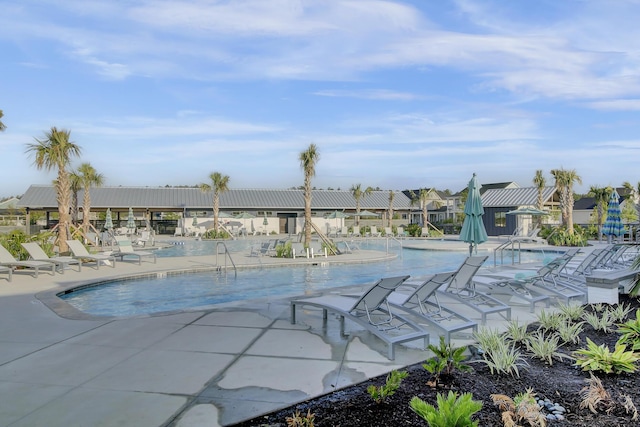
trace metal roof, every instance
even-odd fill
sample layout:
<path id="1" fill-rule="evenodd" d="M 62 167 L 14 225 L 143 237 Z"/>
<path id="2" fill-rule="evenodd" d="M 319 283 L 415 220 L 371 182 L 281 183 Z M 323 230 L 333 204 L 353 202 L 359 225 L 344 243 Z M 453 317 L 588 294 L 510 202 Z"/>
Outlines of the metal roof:
<path id="1" fill-rule="evenodd" d="M 130 207 L 156 209 L 210 209 L 212 205 L 212 192 L 203 193 L 199 188 L 151 187 L 98 187 L 90 190 L 92 208 L 102 209 L 111 208 L 126 208 Z M 275 209 L 280 210 L 304 210 L 303 190 L 292 189 L 284 190 L 262 189 L 230 189 L 220 195 L 220 208 L 227 210 Z M 355 200 L 350 191 L 334 190 L 312 190 L 312 208 L 318 210 L 355 209 Z M 32 209 L 57 209 L 56 195 L 53 186 L 31 185 L 20 201 L 17 206 Z M 360 199 L 361 209 L 370 209 L 387 210 L 389 203 L 389 191 L 376 191 Z M 410 198 L 396 190 L 393 205 L 394 209 L 410 209 Z M 78 193 L 79 204 L 83 202 L 83 190 Z"/>
<path id="2" fill-rule="evenodd" d="M 489 189 L 481 195 L 483 207 L 512 207 L 533 205 L 537 205 L 538 193 L 538 187 L 526 187 L 524 188 L 513 188 Z M 552 197 L 556 190 L 555 187 L 544 187 L 543 192 L 543 201 L 546 202 Z"/>

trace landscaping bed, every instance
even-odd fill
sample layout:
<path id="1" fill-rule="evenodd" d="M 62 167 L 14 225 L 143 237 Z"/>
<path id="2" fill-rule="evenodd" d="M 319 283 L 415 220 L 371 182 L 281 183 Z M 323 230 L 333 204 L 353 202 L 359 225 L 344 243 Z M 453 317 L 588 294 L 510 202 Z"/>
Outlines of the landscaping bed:
<path id="1" fill-rule="evenodd" d="M 449 375 L 441 375 L 440 384 L 434 387 L 434 376 L 419 363 L 402 369 L 409 374 L 401 382 L 395 393 L 376 403 L 366 389 L 372 385 L 379 387 L 386 384 L 386 375 L 298 404 L 288 408 L 234 425 L 238 427 L 314 426 L 318 427 L 357 426 L 428 426 L 427 422 L 411 409 L 409 403 L 414 396 L 435 406 L 437 393 L 446 395 L 449 390 L 459 393 L 472 393 L 473 399 L 482 402 L 482 408 L 471 417 L 482 426 L 503 426 L 501 410 L 493 403 L 492 395 L 501 394 L 512 398 L 531 389 L 538 399 L 545 399 L 566 409 L 560 413 L 562 419 L 545 420 L 548 426 L 573 426 L 612 427 L 640 425 L 640 419 L 633 420 L 635 406 L 640 407 L 640 378 L 638 372 L 606 373 L 594 371 L 595 377 L 601 381 L 602 387 L 610 396 L 599 402 L 591 400 L 595 413 L 588 408 L 588 400 L 584 399 L 591 373 L 575 365 L 574 350 L 587 348 L 587 338 L 597 345 L 605 344 L 612 352 L 621 335 L 615 321 L 610 332 L 597 330 L 585 321 L 579 334 L 580 343 L 562 344 L 557 350 L 558 354 L 551 359 L 552 363 L 533 357 L 524 344 L 515 345 L 522 355 L 522 365 L 518 368 L 519 376 L 506 373 L 498 374 L 492 373 L 483 359 L 482 351 L 463 363 L 472 366 L 472 372 L 462 372 L 456 369 Z M 640 306 L 636 298 L 621 296 L 620 304 L 630 309 L 624 320 L 636 321 L 636 311 Z M 587 304 L 584 311 L 601 317 L 614 308 L 606 305 L 595 307 Z M 292 418 L 297 412 L 300 416 L 297 421 L 302 421 L 308 413 L 313 414 L 314 424 L 293 424 Z M 527 329 L 529 337 L 539 329 L 540 323 L 532 323 Z M 545 418 L 553 412 L 550 405 L 540 411 Z M 553 328 L 544 331 L 548 338 L 553 334 Z M 520 421 L 519 425 L 536 425 Z M 601 388 L 595 387 L 594 391 L 604 392 Z"/>

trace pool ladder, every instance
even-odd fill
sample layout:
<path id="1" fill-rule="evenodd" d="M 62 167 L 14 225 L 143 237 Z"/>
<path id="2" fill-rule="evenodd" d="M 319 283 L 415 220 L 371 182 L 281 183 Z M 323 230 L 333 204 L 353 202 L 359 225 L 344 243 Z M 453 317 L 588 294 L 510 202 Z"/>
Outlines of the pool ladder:
<path id="1" fill-rule="evenodd" d="M 236 266 L 226 245 L 224 241 L 218 241 L 216 245 L 216 266 L 217 266 L 216 270 L 221 272 L 223 269 L 226 275 L 228 271 L 227 259 L 230 262 L 234 272 L 234 277 L 237 277 L 237 270 Z M 224 260 L 224 267 L 220 264 L 219 259 L 219 255 L 223 254 Z M 224 248 L 222 254 L 219 249 L 221 245 Z"/>

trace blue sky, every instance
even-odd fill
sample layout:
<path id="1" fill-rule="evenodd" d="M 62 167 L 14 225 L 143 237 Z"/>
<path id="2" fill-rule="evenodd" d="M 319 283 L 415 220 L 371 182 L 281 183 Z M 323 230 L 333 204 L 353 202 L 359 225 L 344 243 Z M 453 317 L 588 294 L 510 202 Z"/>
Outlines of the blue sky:
<path id="1" fill-rule="evenodd" d="M 399 190 L 424 187 L 461 190 L 475 171 L 481 183 L 512 181 L 529 187 L 536 170 L 542 169 L 551 185 L 551 168 L 575 169 L 584 182 L 577 190 L 640 181 L 638 166 L 640 142 L 640 1 L 548 0 L 510 2 L 491 0 L 386 1 L 382 0 L 146 0 L 4 0 L 0 17 L 0 49 L 3 57 L 0 78 L 0 107 L 7 130 L 0 134 L 0 196 L 22 194 L 32 184 L 49 184 L 56 175 L 35 169 L 24 148 L 53 126 L 68 129 L 84 153 L 73 165 L 88 161 L 105 176 L 107 186 L 197 185 L 215 170 L 230 176 L 230 188 L 288 188 L 304 182 L 297 155 L 314 142 L 321 152 L 314 186 L 347 189 L 353 184 Z"/>

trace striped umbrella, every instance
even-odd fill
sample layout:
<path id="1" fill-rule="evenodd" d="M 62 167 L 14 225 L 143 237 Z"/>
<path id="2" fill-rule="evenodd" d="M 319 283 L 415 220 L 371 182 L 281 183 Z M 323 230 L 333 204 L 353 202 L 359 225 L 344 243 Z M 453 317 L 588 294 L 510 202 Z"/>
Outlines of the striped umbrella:
<path id="1" fill-rule="evenodd" d="M 601 233 L 608 236 L 608 241 L 611 242 L 613 236 L 620 236 L 624 234 L 624 226 L 621 219 L 621 214 L 619 202 L 619 195 L 615 189 L 614 189 L 610 197 L 607 210 L 607 216 Z"/>
<path id="2" fill-rule="evenodd" d="M 477 245 L 488 240 L 488 238 L 482 218 L 484 211 L 479 190 L 479 185 L 475 173 L 474 173 L 468 185 L 468 194 L 464 209 L 465 217 L 460 234 L 459 239 L 469 244 L 470 257 L 472 255 L 474 246 L 477 254 Z"/>

